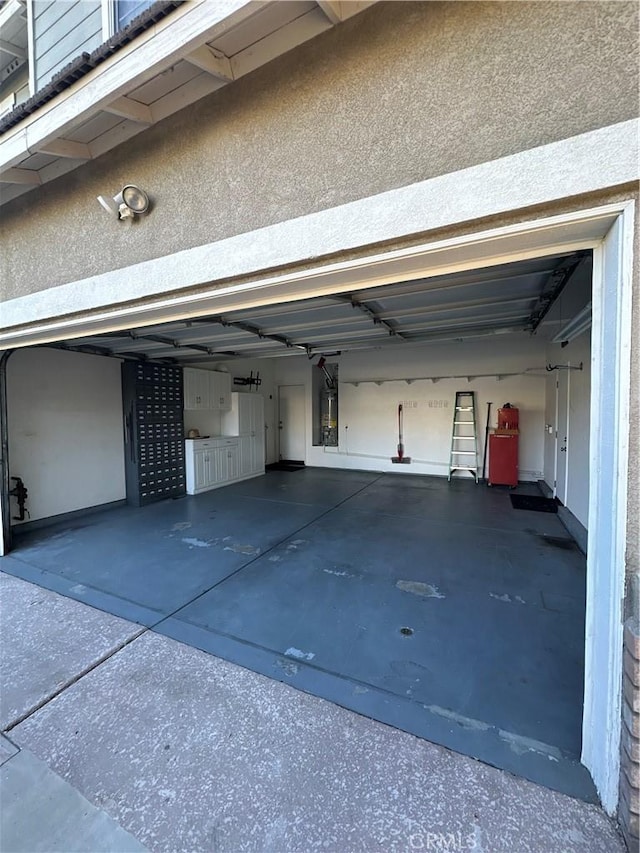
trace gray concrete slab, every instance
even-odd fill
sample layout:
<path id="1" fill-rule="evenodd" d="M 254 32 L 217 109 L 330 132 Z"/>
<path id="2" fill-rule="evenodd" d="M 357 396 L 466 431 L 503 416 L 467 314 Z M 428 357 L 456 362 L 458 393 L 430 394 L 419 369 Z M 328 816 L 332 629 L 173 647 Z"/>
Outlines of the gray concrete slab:
<path id="1" fill-rule="evenodd" d="M 281 501 L 279 471 L 271 481 L 271 501 L 222 489 L 200 495 L 140 508 L 126 507 L 26 533 L 17 537 L 7 571 L 123 617 L 149 626 L 188 602 L 329 509 L 320 499 L 328 499 L 329 488 L 324 496 L 309 487 L 296 489 L 297 497 Z M 357 482 L 341 486 L 345 498 L 365 485 Z"/>
<path id="2" fill-rule="evenodd" d="M 6 574 L 0 572 L 0 642 L 2 650 L 0 657 L 0 725 L 4 731 L 31 710 L 37 707 L 84 672 L 140 632 L 139 627 L 109 614 L 81 604 L 52 592 Z"/>
<path id="3" fill-rule="evenodd" d="M 0 766 L 3 764 L 17 753 L 18 749 L 5 735 L 0 734 Z"/>
<path id="4" fill-rule="evenodd" d="M 287 853 L 320 849 L 338 853 L 443 849 L 514 853 L 623 853 L 624 848 L 613 824 L 598 808 L 542 788 L 156 634 L 146 633 L 74 684 L 14 729 L 13 736 L 152 851 L 267 851 Z"/>
<path id="5" fill-rule="evenodd" d="M 76 790 L 27 750 L 22 749 L 0 766 L 0 845 L 4 853 L 85 853 L 136 853 L 147 849 L 104 812 L 94 806 Z"/>
<path id="6" fill-rule="evenodd" d="M 513 509 L 509 489 L 474 484 L 473 480 L 313 469 L 292 472 L 276 472 L 198 496 L 137 509 L 126 507 L 28 533 L 19 539 L 9 569 L 24 578 L 151 627 L 157 631 L 385 722 L 570 794 L 596 800 L 595 788 L 580 760 L 583 680 L 585 561 L 555 515 Z M 535 494 L 537 485 L 518 488 Z"/>

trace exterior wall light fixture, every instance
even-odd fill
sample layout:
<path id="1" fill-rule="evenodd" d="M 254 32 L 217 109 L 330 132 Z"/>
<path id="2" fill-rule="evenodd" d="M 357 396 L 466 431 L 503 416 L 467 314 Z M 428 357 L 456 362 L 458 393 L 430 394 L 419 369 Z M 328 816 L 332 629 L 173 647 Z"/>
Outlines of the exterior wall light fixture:
<path id="1" fill-rule="evenodd" d="M 127 220 L 132 221 L 138 215 L 145 214 L 149 209 L 149 197 L 143 190 L 134 185 L 126 185 L 121 192 L 112 198 L 101 195 L 97 197 L 98 201 L 107 212 L 119 217 L 120 220 Z"/>

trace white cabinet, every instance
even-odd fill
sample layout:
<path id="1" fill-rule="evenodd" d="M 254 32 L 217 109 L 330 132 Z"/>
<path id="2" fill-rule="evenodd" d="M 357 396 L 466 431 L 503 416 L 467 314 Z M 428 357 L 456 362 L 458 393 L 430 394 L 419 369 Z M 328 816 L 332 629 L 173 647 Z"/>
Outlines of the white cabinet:
<path id="1" fill-rule="evenodd" d="M 244 478 L 252 475 L 254 471 L 253 456 L 253 450 L 254 440 L 249 436 L 239 436 L 239 476 Z"/>
<path id="2" fill-rule="evenodd" d="M 238 479 L 238 472 L 239 468 L 238 461 L 239 456 L 238 447 L 238 439 L 234 441 L 226 440 L 220 445 L 216 451 L 217 475 L 216 484 L 221 485 L 234 480 Z"/>
<path id="3" fill-rule="evenodd" d="M 189 440 L 185 441 L 186 483 L 187 494 L 195 494 L 225 485 L 239 478 L 239 438 L 215 438 Z"/>
<path id="4" fill-rule="evenodd" d="M 227 476 L 230 481 L 239 479 L 239 461 L 238 442 L 234 445 L 229 447 L 227 454 Z"/>
<path id="5" fill-rule="evenodd" d="M 184 409 L 189 410 L 211 410 L 222 411 L 231 409 L 231 387 L 229 374 L 217 371 L 200 370 L 191 368 L 184 368 Z"/>
<path id="6" fill-rule="evenodd" d="M 215 453 L 214 449 L 197 450 L 194 454 L 194 491 L 204 490 L 209 485 L 216 480 L 216 470 L 217 472 Z"/>
<path id="7" fill-rule="evenodd" d="M 252 442 L 252 471 L 261 474 L 265 472 L 265 450 L 264 437 L 261 436 Z"/>
<path id="8" fill-rule="evenodd" d="M 225 411 L 231 409 L 231 379 L 228 373 L 214 371 L 210 371 L 210 397 L 212 409 Z"/>
<path id="9" fill-rule="evenodd" d="M 210 382 L 207 371 L 185 368 L 183 372 L 184 384 L 184 408 L 188 410 L 205 410 L 210 409 Z"/>
<path id="10" fill-rule="evenodd" d="M 264 474 L 265 457 L 264 438 L 264 401 L 260 394 L 229 393 L 230 410 L 222 415 L 222 427 L 226 436 L 216 438 L 185 440 L 186 479 L 187 494 L 194 494 L 223 486 L 232 482 Z M 228 378 L 229 374 L 218 374 Z"/>
<path id="11" fill-rule="evenodd" d="M 264 473 L 265 458 L 264 405 L 263 396 L 257 393 L 248 393 L 232 392 L 231 397 L 231 410 L 223 415 L 222 427 L 226 435 L 239 435 L 239 457 L 240 477 L 254 476 Z"/>

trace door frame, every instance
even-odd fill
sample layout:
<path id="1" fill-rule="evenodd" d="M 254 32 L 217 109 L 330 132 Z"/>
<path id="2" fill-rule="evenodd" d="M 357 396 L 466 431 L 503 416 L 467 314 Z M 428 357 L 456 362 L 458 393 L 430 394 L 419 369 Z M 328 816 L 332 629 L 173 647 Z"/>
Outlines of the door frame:
<path id="1" fill-rule="evenodd" d="M 570 370 L 558 369 L 556 381 L 555 448 L 554 496 L 566 507 L 570 472 L 569 467 L 570 419 L 570 395 L 571 391 L 570 376 Z M 561 423 L 561 411 L 565 415 Z"/>
<path id="2" fill-rule="evenodd" d="M 303 448 L 303 453 L 301 461 L 306 462 L 307 453 L 306 451 L 307 447 L 306 400 L 306 384 L 302 383 L 289 382 L 278 384 L 276 388 L 278 433 L 278 459 L 282 461 L 281 444 L 282 429 L 279 427 L 282 422 L 280 407 L 280 389 L 286 387 L 297 387 L 302 389 L 302 404 L 303 426 L 303 434 L 302 438 Z"/>
<path id="3" fill-rule="evenodd" d="M 142 306 L 112 306 L 106 318 L 102 309 L 91 310 L 78 319 L 61 317 L 47 323 L 38 318 L 0 337 L 0 344 L 7 348 L 55 341 L 76 335 L 128 328 L 135 317 L 135 325 L 152 324 L 240 307 L 246 308 L 336 293 L 345 293 L 397 281 L 409 280 L 583 249 L 593 249 L 592 387 L 590 429 L 590 489 L 585 646 L 585 678 L 582 761 L 591 772 L 605 810 L 613 815 L 617 807 L 620 759 L 623 617 L 629 452 L 629 399 L 631 384 L 631 316 L 635 201 L 629 200 L 541 218 L 394 250 L 367 254 L 367 241 L 362 242 L 362 256 L 355 260 L 319 264 L 300 271 L 278 273 L 193 295 L 188 292 Z M 379 197 L 374 196 L 356 203 L 362 226 L 374 238 Z M 177 273 L 174 255 L 152 262 L 166 268 L 167 282 Z M 202 261 L 201 280 L 211 280 L 210 258 Z M 0 501 L 6 530 L 9 500 Z M 2 482 L 6 488 L 8 459 L 4 453 Z M 10 534 L 0 542 L 0 553 L 10 548 Z M 393 191 L 383 194 L 387 210 L 391 204 Z M 453 221 L 468 222 L 468 213 L 455 220 L 456 211 L 449 214 Z M 278 227 L 296 228 L 296 220 Z M 415 232 L 407 231 L 406 239 L 415 239 Z M 0 415 L 6 422 L 6 405 Z"/>
<path id="4" fill-rule="evenodd" d="M 592 314 L 590 430 L 590 486 L 588 523 L 587 588 L 585 631 L 585 674 L 582 761 L 591 773 L 606 811 L 613 815 L 617 807 L 619 787 L 622 698 L 623 633 L 625 578 L 625 562 L 628 512 L 629 436 L 633 267 L 635 204 L 630 202 L 625 205 L 602 241 L 594 248 L 592 290 Z"/>

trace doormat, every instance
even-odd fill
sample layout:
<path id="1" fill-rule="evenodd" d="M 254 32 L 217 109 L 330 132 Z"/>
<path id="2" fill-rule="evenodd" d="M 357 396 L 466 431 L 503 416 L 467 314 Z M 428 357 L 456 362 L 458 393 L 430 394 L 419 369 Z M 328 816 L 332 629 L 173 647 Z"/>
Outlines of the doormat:
<path id="1" fill-rule="evenodd" d="M 519 509 L 540 512 L 557 513 L 558 509 L 558 505 L 554 499 L 547 498 L 540 496 L 536 496 L 515 494 L 511 494 L 510 497 L 513 509 Z"/>
<path id="2" fill-rule="evenodd" d="M 287 460 L 284 460 L 264 466 L 266 471 L 286 471 L 293 472 L 303 470 L 305 467 L 305 463 Z"/>

